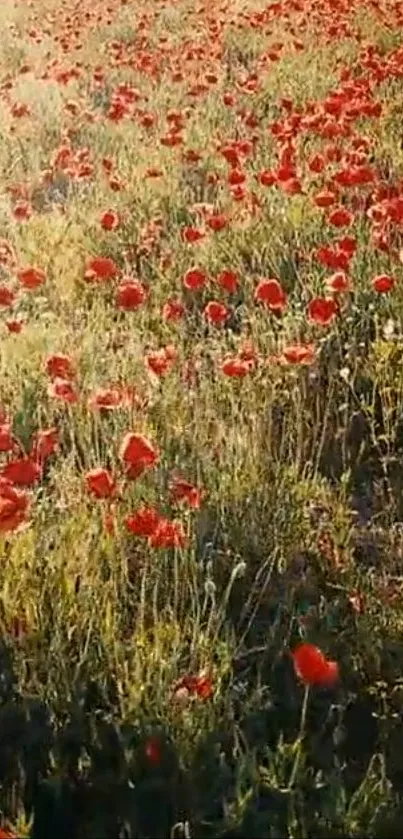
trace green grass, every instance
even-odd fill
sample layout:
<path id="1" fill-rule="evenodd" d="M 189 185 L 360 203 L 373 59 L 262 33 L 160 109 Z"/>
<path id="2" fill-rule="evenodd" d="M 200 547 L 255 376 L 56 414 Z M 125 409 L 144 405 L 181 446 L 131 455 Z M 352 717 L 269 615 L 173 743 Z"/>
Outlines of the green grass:
<path id="1" fill-rule="evenodd" d="M 28 488 L 30 515 L 17 531 L 0 534 L 0 626 L 16 679 L 0 710 L 33 701 L 47 703 L 54 738 L 43 747 L 51 757 L 37 768 L 32 801 L 25 795 L 31 716 L 16 747 L 18 770 L 0 771 L 0 817 L 21 835 L 44 836 L 43 823 L 58 833 L 69 794 L 85 796 L 69 810 L 83 814 L 68 836 L 222 836 L 302 837 L 399 835 L 402 826 L 400 738 L 402 648 L 402 305 L 401 235 L 398 221 L 390 221 L 386 249 L 376 248 L 368 207 L 378 204 L 377 189 L 401 185 L 399 10 L 363 2 L 299 6 L 250 22 L 258 4 L 148 3 L 70 4 L 46 0 L 28 7 L 16 1 L 1 4 L 0 85 L 0 216 L 2 235 L 14 248 L 17 265 L 1 268 L 0 282 L 19 293 L 12 307 L 0 308 L 0 404 L 25 455 L 39 429 L 58 428 L 59 443 L 37 484 Z M 320 136 L 320 125 L 289 130 L 303 193 L 295 194 L 259 183 L 259 173 L 277 167 L 281 144 L 271 126 L 287 117 L 284 96 L 297 114 L 322 115 L 330 94 L 346 89 L 343 116 L 329 116 L 327 136 Z M 344 234 L 355 235 L 358 247 L 350 270 L 351 292 L 340 296 L 340 313 L 327 325 L 314 324 L 306 314 L 310 299 L 329 295 L 325 281 L 332 272 L 319 264 L 314 252 Z M 312 688 L 303 712 L 304 690 L 293 670 L 290 652 L 302 639 L 317 645 L 340 665 L 340 681 L 333 691 Z M 331 184 L 338 169 L 365 163 L 375 171 L 375 184 L 340 189 L 339 201 L 355 211 L 352 229 L 337 231 L 312 199 Z M 162 515 L 182 522 L 188 545 L 179 549 L 157 549 L 127 531 L 124 519 L 145 504 Z M 139 278 L 149 292 L 137 311 L 120 311 L 115 303 L 117 281 L 85 283 L 85 266 L 95 256 L 111 257 L 122 274 Z M 126 480 L 120 453 L 122 439 L 131 431 L 145 435 L 160 451 L 158 463 L 135 480 Z M 45 361 L 54 353 L 68 354 L 76 370 L 77 404 L 66 404 L 51 397 Z M 95 467 L 106 467 L 118 481 L 111 532 L 105 525 L 108 503 L 89 496 L 84 476 Z M 141 746 L 155 729 L 169 739 L 165 789 L 141 761 Z M 99 414 L 87 402 L 99 388 L 134 387 L 140 402 Z M 255 287 L 265 277 L 276 277 L 289 298 L 281 316 L 255 302 Z M 186 675 L 201 673 L 211 678 L 213 697 L 177 701 L 174 685 Z M 223 147 L 249 139 L 237 163 L 246 176 L 242 201 L 231 192 Z M 168 487 L 176 472 L 203 491 L 200 510 L 174 503 Z M 182 240 L 185 226 L 204 227 L 210 208 L 228 216 L 228 226 L 192 245 Z M 240 354 L 248 341 L 255 350 L 256 368 L 238 380 L 222 373 L 224 359 Z M 173 344 L 178 354 L 166 376 L 157 377 L 146 366 L 147 353 Z M 124 82 L 135 90 L 126 118 L 116 122 L 107 117 L 115 89 Z M 27 265 L 44 269 L 47 281 L 33 292 L 19 287 L 16 270 Z M 226 326 L 207 324 L 202 311 L 209 300 L 220 300 L 232 309 Z M 313 345 L 316 357 L 310 365 L 285 363 L 283 349 L 299 343 Z M 32 213 L 26 221 L 15 219 L 11 189 L 25 184 Z M 315 175 L 307 166 L 314 154 L 330 155 L 333 144 L 345 158 Z M 369 101 L 382 102 L 382 115 L 354 115 L 362 79 Z M 182 299 L 187 311 L 179 322 L 165 321 L 161 309 L 170 297 Z M 202 291 L 184 289 L 184 274 L 196 266 L 210 276 Z M 240 285 L 231 296 L 213 279 L 225 269 L 236 271 Z M 56 171 L 51 161 L 71 138 L 71 172 Z M 48 777 L 63 804 L 57 819 L 40 785 Z M 176 123 L 170 111 L 178 111 L 182 144 L 170 148 L 160 142 Z M 397 278 L 390 294 L 376 293 L 371 280 L 382 273 Z M 97 726 L 113 726 L 120 745 L 110 754 Z M 108 208 L 121 215 L 120 227 L 108 233 L 99 222 Z M 142 823 L 153 816 L 160 795 L 171 803 L 160 825 Z M 114 192 L 101 161 L 110 157 L 123 189 Z M 56 74 L 78 64 L 80 76 L 63 84 Z M 92 165 L 85 178 L 76 177 L 79 152 Z M 131 786 L 136 790 L 135 818 L 125 811 Z M 80 757 L 67 758 L 73 725 Z M 15 102 L 28 105 L 28 116 L 12 116 Z M 24 320 L 20 333 L 9 332 L 7 320 Z M 200 162 L 184 161 L 185 150 L 200 152 Z M 355 94 L 339 76 L 350 68 Z M 90 711 L 82 697 L 96 690 Z M 257 82 L 248 93 L 242 86 L 249 76 Z M 237 105 L 224 104 L 223 93 L 233 94 Z M 33 27 L 43 32 L 40 44 L 29 33 Z M 148 177 L 148 167 L 161 169 L 162 177 Z M 14 456 L 0 452 L 1 469 Z M 369 154 L 356 159 L 364 138 Z M 32 722 L 38 741 L 46 735 Z M 345 136 L 332 137 L 344 122 Z M 125 742 L 129 728 L 137 745 Z M 275 61 L 275 42 L 284 43 Z M 144 113 L 156 121 L 144 127 Z M 112 44 L 122 44 L 117 60 Z"/>

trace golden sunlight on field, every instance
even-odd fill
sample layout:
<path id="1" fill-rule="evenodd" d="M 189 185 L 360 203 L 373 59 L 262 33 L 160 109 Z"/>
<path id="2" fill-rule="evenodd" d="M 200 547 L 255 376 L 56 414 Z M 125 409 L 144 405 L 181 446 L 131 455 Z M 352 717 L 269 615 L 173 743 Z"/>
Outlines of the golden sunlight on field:
<path id="1" fill-rule="evenodd" d="M 397 0 L 282 0 L 275 2 L 192 0 L 3 0 L 0 17 L 0 836 L 72 839 L 185 839 L 387 837 L 402 836 L 403 502 L 403 141 L 403 2 Z"/>

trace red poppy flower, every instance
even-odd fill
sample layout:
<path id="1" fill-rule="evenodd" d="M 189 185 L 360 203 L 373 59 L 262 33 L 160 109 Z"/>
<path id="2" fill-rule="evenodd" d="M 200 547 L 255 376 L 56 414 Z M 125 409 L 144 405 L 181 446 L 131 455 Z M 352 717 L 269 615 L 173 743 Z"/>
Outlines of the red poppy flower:
<path id="1" fill-rule="evenodd" d="M 324 190 L 321 192 L 317 193 L 314 199 L 314 202 L 317 207 L 324 208 L 331 206 L 336 203 L 337 198 L 337 194 L 329 190 Z"/>
<path id="2" fill-rule="evenodd" d="M 335 317 L 338 311 L 338 306 L 333 298 L 318 298 L 311 300 L 308 306 L 308 311 L 310 320 L 323 326 L 330 324 Z"/>
<path id="3" fill-rule="evenodd" d="M 203 674 L 199 674 L 195 679 L 194 688 L 196 695 L 200 698 L 204 700 L 210 699 L 214 695 L 214 690 L 213 685 L 211 679 L 207 675 Z"/>
<path id="4" fill-rule="evenodd" d="M 231 194 L 234 200 L 238 202 L 242 202 L 246 198 L 248 194 L 246 189 L 244 185 L 239 185 L 231 187 Z M 253 209 L 244 210 L 244 218 L 247 212 L 251 212 L 254 216 L 254 203 L 253 198 L 251 193 L 251 199 L 250 203 Z"/>
<path id="5" fill-rule="evenodd" d="M 203 157 L 202 153 L 201 153 L 196 150 L 192 149 L 188 149 L 183 152 L 182 156 L 182 160 L 187 163 L 197 163 L 201 161 Z"/>
<path id="6" fill-rule="evenodd" d="M 177 356 L 177 354 L 174 348 L 166 347 L 155 351 L 147 353 L 145 357 L 146 365 L 155 375 L 162 376 L 166 375 L 170 370 Z"/>
<path id="7" fill-rule="evenodd" d="M 31 453 L 32 457 L 39 461 L 44 461 L 56 451 L 59 440 L 58 430 L 54 428 L 39 430 L 34 436 Z"/>
<path id="8" fill-rule="evenodd" d="M 145 301 L 147 297 L 147 289 L 138 280 L 126 278 L 122 281 L 117 288 L 116 301 L 116 305 L 120 308 L 126 311 L 134 311 L 140 307 Z"/>
<path id="9" fill-rule="evenodd" d="M 75 174 L 75 180 L 82 180 L 90 177 L 93 175 L 94 169 L 93 165 L 87 162 L 81 164 L 77 166 Z"/>
<path id="10" fill-rule="evenodd" d="M 340 228 L 349 226 L 353 221 L 354 217 L 353 214 L 343 207 L 339 207 L 334 209 L 328 216 L 328 221 L 332 226 Z"/>
<path id="11" fill-rule="evenodd" d="M 168 133 L 160 138 L 160 142 L 162 146 L 169 147 L 173 147 L 181 145 L 183 142 L 183 138 L 181 134 L 177 132 L 173 131 Z"/>
<path id="12" fill-rule="evenodd" d="M 163 306 L 162 312 L 162 316 L 165 321 L 169 322 L 169 321 L 173 322 L 178 321 L 182 318 L 186 310 L 184 303 L 178 299 L 170 298 L 172 299 L 167 300 Z"/>
<path id="13" fill-rule="evenodd" d="M 229 377 L 242 378 L 249 374 L 253 370 L 254 364 L 248 359 L 244 359 L 238 356 L 232 356 L 225 359 L 221 366 L 222 372 Z"/>
<path id="14" fill-rule="evenodd" d="M 128 432 L 125 436 L 122 442 L 120 450 L 120 457 L 127 469 L 128 477 L 137 477 L 142 474 L 145 470 L 154 466 L 159 461 L 159 452 L 145 436 L 131 432 Z"/>
<path id="15" fill-rule="evenodd" d="M 34 460 L 29 457 L 26 457 L 11 461 L 5 465 L 1 471 L 1 476 L 16 486 L 27 487 L 31 486 L 40 479 L 42 472 L 41 466 Z"/>
<path id="16" fill-rule="evenodd" d="M 191 244 L 199 241 L 203 239 L 206 234 L 204 229 L 193 227 L 188 226 L 182 229 L 182 237 L 184 241 Z"/>
<path id="17" fill-rule="evenodd" d="M 324 169 L 326 164 L 324 157 L 320 154 L 315 154 L 308 162 L 308 166 L 311 172 L 317 174 L 321 173 Z"/>
<path id="18" fill-rule="evenodd" d="M 231 194 L 233 197 L 235 201 L 239 202 L 243 201 L 246 197 L 247 196 L 247 192 L 244 186 L 243 185 L 239 185 L 231 188 Z"/>
<path id="19" fill-rule="evenodd" d="M 329 661 L 318 647 L 308 643 L 302 643 L 292 653 L 295 671 L 298 677 L 302 679 L 306 685 L 331 686 L 339 679 L 339 671 L 338 664 L 334 661 Z"/>
<path id="20" fill-rule="evenodd" d="M 214 231 L 218 232 L 224 229 L 228 224 L 228 217 L 223 213 L 215 213 L 208 217 L 206 222 L 209 228 Z"/>
<path id="21" fill-rule="evenodd" d="M 113 260 L 107 257 L 95 257 L 89 261 L 86 267 L 84 278 L 87 281 L 95 281 L 95 282 L 111 280 L 117 276 L 119 272 L 119 268 Z"/>
<path id="22" fill-rule="evenodd" d="M 46 359 L 46 373 L 52 378 L 62 378 L 67 380 L 75 378 L 75 371 L 73 362 L 69 355 L 59 353 L 57 354 L 53 354 Z"/>
<path id="23" fill-rule="evenodd" d="M 150 128 L 154 126 L 157 122 L 157 116 L 154 114 L 147 112 L 149 113 L 143 113 L 140 120 L 140 124 L 144 127 L 146 128 Z"/>
<path id="24" fill-rule="evenodd" d="M 346 273 L 339 271 L 330 276 L 326 280 L 326 285 L 329 290 L 335 293 L 342 293 L 346 292 L 350 290 L 351 284 L 350 280 Z"/>
<path id="25" fill-rule="evenodd" d="M 19 334 L 22 330 L 24 325 L 24 321 L 17 319 L 10 319 L 12 320 L 7 320 L 5 323 L 7 328 L 10 333 L 15 334 Z"/>
<path id="26" fill-rule="evenodd" d="M 200 489 L 184 479 L 179 477 L 173 478 L 169 488 L 170 490 L 170 495 L 171 499 L 177 502 L 185 501 L 188 505 L 190 507 L 194 509 L 198 509 L 201 503 L 202 493 Z"/>
<path id="27" fill-rule="evenodd" d="M 16 294 L 10 289 L 4 285 L 0 285 L 0 307 L 10 307 L 14 302 L 16 298 Z"/>
<path id="28" fill-rule="evenodd" d="M 316 354 L 314 346 L 310 344 L 296 344 L 284 347 L 282 354 L 283 358 L 290 364 L 312 364 L 316 358 Z"/>
<path id="29" fill-rule="evenodd" d="M 282 189 L 286 194 L 290 195 L 294 195 L 301 194 L 303 190 L 301 182 L 299 178 L 294 177 L 287 180 L 281 184 Z"/>
<path id="30" fill-rule="evenodd" d="M 126 528 L 134 535 L 149 538 L 154 532 L 160 519 L 158 512 L 153 508 L 143 506 L 134 513 L 126 517 L 125 522 Z"/>
<path id="31" fill-rule="evenodd" d="M 109 231 L 113 231 L 118 228 L 120 223 L 120 219 L 119 214 L 112 210 L 107 210 L 101 214 L 100 221 L 101 225 L 103 229 Z"/>
<path id="32" fill-rule="evenodd" d="M 315 255 L 320 263 L 330 270 L 337 271 L 337 270 L 346 271 L 349 269 L 350 261 L 352 253 L 344 250 L 340 247 L 321 246 L 317 250 Z"/>
<path id="33" fill-rule="evenodd" d="M 109 187 L 110 187 L 112 191 L 117 192 L 121 191 L 126 188 L 126 183 L 122 178 L 117 175 L 112 175 L 109 179 Z"/>
<path id="34" fill-rule="evenodd" d="M 291 180 L 295 179 L 295 166 L 291 163 L 286 163 L 278 168 L 276 172 L 276 179 L 280 186 L 282 186 Z"/>
<path id="35" fill-rule="evenodd" d="M 204 287 L 208 280 L 207 274 L 201 269 L 193 268 L 188 270 L 185 274 L 183 278 L 183 286 L 189 290 L 197 291 Z"/>
<path id="36" fill-rule="evenodd" d="M 259 175 L 259 181 L 261 185 L 270 187 L 276 183 L 277 178 L 275 173 L 270 170 L 263 170 Z"/>
<path id="37" fill-rule="evenodd" d="M 216 277 L 216 281 L 221 288 L 226 291 L 230 293 L 236 293 L 238 286 L 238 278 L 235 272 L 228 270 L 224 270 Z"/>
<path id="38" fill-rule="evenodd" d="M 388 275 L 383 274 L 375 277 L 372 281 L 372 286 L 375 291 L 379 293 L 388 293 L 394 288 L 395 284 L 395 279 Z"/>
<path id="39" fill-rule="evenodd" d="M 124 407 L 130 407 L 131 404 L 137 400 L 135 393 L 130 388 L 114 387 L 109 388 L 100 388 L 89 397 L 88 402 L 88 406 L 94 410 L 112 411 Z"/>
<path id="40" fill-rule="evenodd" d="M 33 210 L 31 204 L 27 201 L 20 201 L 15 204 L 12 213 L 14 217 L 17 221 L 27 221 L 32 215 Z"/>
<path id="41" fill-rule="evenodd" d="M 106 468 L 98 467 L 100 468 L 95 468 L 86 473 L 85 480 L 87 491 L 99 499 L 112 498 L 116 491 L 116 484 L 110 472 Z"/>
<path id="42" fill-rule="evenodd" d="M 355 237 L 350 235 L 346 235 L 338 240 L 338 248 L 346 255 L 351 258 L 355 253 L 357 249 L 357 241 Z"/>
<path id="43" fill-rule="evenodd" d="M 224 146 L 226 147 L 221 147 L 220 152 L 227 162 L 234 168 L 240 165 L 239 153 L 235 147 L 231 146 Z"/>
<path id="44" fill-rule="evenodd" d="M 29 501 L 27 496 L 23 491 L 17 490 L 5 479 L 0 479 L 0 533 L 5 533 L 14 532 L 26 519 L 29 506 Z"/>
<path id="45" fill-rule="evenodd" d="M 12 450 L 14 445 L 13 440 L 11 423 L 0 423 L 0 452 L 7 452 Z"/>
<path id="46" fill-rule="evenodd" d="M 223 304 L 217 301 L 209 301 L 204 310 L 203 314 L 207 321 L 211 323 L 216 325 L 220 325 L 224 323 L 227 319 L 229 315 L 229 311 L 227 307 Z"/>
<path id="47" fill-rule="evenodd" d="M 70 164 L 73 152 L 70 146 L 66 144 L 61 146 L 52 154 L 51 161 L 51 167 L 54 169 L 64 169 Z"/>
<path id="48" fill-rule="evenodd" d="M 150 547 L 167 549 L 172 548 L 181 548 L 185 547 L 187 540 L 182 523 L 178 521 L 172 521 L 161 516 L 158 521 L 156 526 L 149 538 L 149 543 Z"/>
<path id="49" fill-rule="evenodd" d="M 214 694 L 214 690 L 211 678 L 205 673 L 203 672 L 197 675 L 187 674 L 180 678 L 173 686 L 174 697 L 182 700 L 184 696 L 187 697 L 196 696 L 203 700 L 209 700 Z"/>
<path id="50" fill-rule="evenodd" d="M 117 123 L 121 121 L 124 117 L 128 115 L 129 111 L 129 105 L 122 98 L 118 97 L 114 97 L 111 102 L 111 104 L 107 112 L 107 116 L 111 121 Z"/>
<path id="51" fill-rule="evenodd" d="M 232 186 L 242 185 L 246 180 L 246 174 L 240 169 L 233 168 L 230 172 L 227 178 L 227 182 Z"/>
<path id="52" fill-rule="evenodd" d="M 235 96 L 229 91 L 224 93 L 222 98 L 223 102 L 227 107 L 231 107 L 235 105 L 236 101 L 236 100 Z"/>
<path id="53" fill-rule="evenodd" d="M 72 382 L 57 376 L 48 388 L 48 393 L 51 398 L 55 398 L 66 403 L 73 404 L 77 403 L 79 398 L 78 392 Z"/>
<path id="54" fill-rule="evenodd" d="M 45 272 L 41 269 L 34 267 L 26 267 L 28 268 L 20 269 L 17 273 L 17 277 L 21 285 L 28 290 L 34 290 L 41 286 L 45 282 L 46 278 Z"/>
<path id="55" fill-rule="evenodd" d="M 254 297 L 255 301 L 261 302 L 271 310 L 280 312 L 284 310 L 287 304 L 287 296 L 277 279 L 263 279 L 258 284 L 255 290 Z"/>

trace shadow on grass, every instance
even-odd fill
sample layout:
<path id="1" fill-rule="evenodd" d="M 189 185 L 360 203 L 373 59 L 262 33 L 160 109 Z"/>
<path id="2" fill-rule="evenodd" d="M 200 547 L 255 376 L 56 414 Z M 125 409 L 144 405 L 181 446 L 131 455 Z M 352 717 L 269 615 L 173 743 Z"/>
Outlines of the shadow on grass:
<path id="1" fill-rule="evenodd" d="M 303 690 L 295 678 L 290 657 L 268 655 L 246 673 L 238 662 L 230 690 L 231 715 L 222 728 L 201 733 L 190 764 L 184 767 L 167 730 L 147 716 L 147 709 L 139 709 L 140 722 L 116 721 L 117 709 L 90 679 L 84 679 L 63 719 L 56 719 L 44 703 L 17 695 L 9 651 L 1 647 L 0 768 L 1 804 L 3 817 L 13 823 L 17 803 L 31 822 L 30 839 L 148 839 L 238 837 L 289 837 L 297 835 L 312 837 L 398 836 L 402 825 L 403 801 L 401 796 L 403 727 L 399 718 L 384 724 L 375 716 L 376 704 L 361 687 L 351 700 L 340 685 L 335 690 L 314 689 L 310 695 L 304 740 L 303 772 L 293 790 L 286 787 L 295 756 L 294 747 L 298 734 Z M 379 757 L 383 747 L 386 759 Z"/>

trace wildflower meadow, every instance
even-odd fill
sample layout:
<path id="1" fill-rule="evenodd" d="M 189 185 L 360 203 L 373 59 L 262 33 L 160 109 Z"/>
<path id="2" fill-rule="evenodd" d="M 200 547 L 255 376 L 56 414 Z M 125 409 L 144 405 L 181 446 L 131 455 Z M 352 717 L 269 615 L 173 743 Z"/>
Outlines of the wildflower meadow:
<path id="1" fill-rule="evenodd" d="M 390 0 L 1 0 L 0 19 L 0 838 L 14 839 L 394 839 L 403 830 L 403 1 Z"/>

